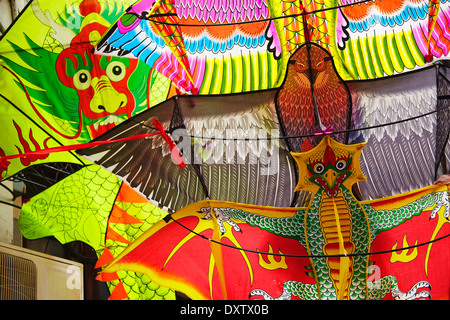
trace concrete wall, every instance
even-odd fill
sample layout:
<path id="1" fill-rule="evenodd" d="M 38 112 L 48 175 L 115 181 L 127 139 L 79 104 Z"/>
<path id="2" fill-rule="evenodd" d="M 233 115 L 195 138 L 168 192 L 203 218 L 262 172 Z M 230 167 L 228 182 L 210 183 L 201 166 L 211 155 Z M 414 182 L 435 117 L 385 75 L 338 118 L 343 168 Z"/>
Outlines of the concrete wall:
<path id="1" fill-rule="evenodd" d="M 19 14 L 29 1 L 27 0 L 0 0 L 0 34 L 3 34 L 12 22 Z"/>

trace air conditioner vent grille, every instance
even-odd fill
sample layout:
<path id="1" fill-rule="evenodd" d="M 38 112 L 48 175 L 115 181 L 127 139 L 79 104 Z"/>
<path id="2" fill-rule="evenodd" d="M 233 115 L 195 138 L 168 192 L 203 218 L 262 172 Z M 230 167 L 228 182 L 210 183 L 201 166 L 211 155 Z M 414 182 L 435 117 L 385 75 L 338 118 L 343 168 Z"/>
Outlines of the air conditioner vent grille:
<path id="1" fill-rule="evenodd" d="M 0 300 L 37 300 L 37 269 L 35 263 L 28 259 L 0 252 Z"/>

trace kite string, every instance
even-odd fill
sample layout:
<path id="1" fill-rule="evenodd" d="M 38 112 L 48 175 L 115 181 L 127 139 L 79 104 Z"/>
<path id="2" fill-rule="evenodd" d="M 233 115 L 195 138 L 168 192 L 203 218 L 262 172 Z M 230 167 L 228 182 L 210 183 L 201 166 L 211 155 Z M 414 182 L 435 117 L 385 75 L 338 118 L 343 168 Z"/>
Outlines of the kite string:
<path id="1" fill-rule="evenodd" d="M 39 150 L 19 154 L 4 156 L 0 157 L 0 168 L 9 164 L 8 159 L 18 158 L 33 155 L 46 155 L 52 152 L 58 152 L 82 149 L 93 147 L 100 145 L 120 142 L 140 139 L 160 134 L 165 140 L 170 139 L 167 134 L 170 134 L 170 131 L 165 131 L 159 126 L 152 127 L 139 122 L 142 125 L 157 132 L 150 134 L 142 134 L 114 140 L 105 140 L 79 144 L 50 148 L 46 148 Z M 368 130 L 415 120 L 441 111 L 450 107 L 450 104 L 432 111 L 409 118 L 395 121 L 388 123 L 380 124 L 368 127 L 359 128 L 337 131 L 333 131 L 331 127 L 320 133 L 321 135 L 329 134 L 333 135 L 343 133 Z M 318 132 L 312 132 L 314 133 L 303 135 L 270 137 L 248 138 L 207 137 L 187 134 L 186 135 L 180 134 L 179 136 L 190 138 L 208 140 L 240 141 L 263 140 L 282 140 L 302 138 L 317 136 Z M 169 145 L 171 148 L 176 147 L 172 141 Z M 179 163 L 180 169 L 183 165 L 183 161 Z"/>
<path id="2" fill-rule="evenodd" d="M 390 253 L 400 251 L 408 250 L 429 244 L 443 240 L 446 238 L 450 237 L 450 234 L 447 234 L 441 237 L 421 243 L 398 249 L 394 249 L 381 251 L 377 251 L 365 253 L 351 253 L 331 255 L 305 255 L 289 254 L 270 252 L 263 252 L 256 250 L 242 248 L 216 241 L 194 231 L 173 218 L 170 213 L 162 219 L 167 223 L 171 220 L 195 235 L 212 242 L 232 249 L 239 250 L 252 253 L 269 255 L 276 256 L 288 257 L 301 258 L 321 258 L 340 257 L 363 256 L 381 254 Z"/>
<path id="3" fill-rule="evenodd" d="M 7 155 L 0 157 L 0 170 L 4 170 L 8 167 L 10 163 L 10 159 L 25 157 L 33 155 L 47 155 L 51 153 L 59 152 L 70 151 L 88 148 L 111 143 L 124 142 L 133 140 L 142 139 L 157 135 L 161 135 L 168 143 L 172 151 L 172 145 L 168 141 L 169 138 L 162 129 L 162 131 L 146 134 L 141 134 L 119 139 L 103 141 L 93 141 L 86 143 L 77 144 L 61 146 L 42 149 L 23 153 L 10 155 Z M 177 165 L 181 168 L 185 164 L 182 162 Z M 154 124 L 159 123 L 155 118 Z"/>
<path id="4" fill-rule="evenodd" d="M 0 170 L 5 170 L 9 166 L 10 162 L 9 160 L 19 158 L 31 156 L 48 155 L 52 153 L 76 150 L 90 148 L 111 143 L 116 143 L 148 138 L 152 136 L 159 135 L 165 140 L 169 147 L 172 154 L 174 155 L 178 153 L 180 156 L 176 157 L 178 167 L 181 168 L 186 165 L 182 158 L 181 154 L 173 140 L 170 138 L 164 130 L 162 125 L 157 119 L 153 119 L 153 124 L 156 128 L 157 132 L 145 134 L 140 134 L 124 138 L 117 139 L 113 140 L 107 140 L 93 141 L 85 143 L 76 144 L 47 148 L 16 154 L 1 156 L 0 159 Z"/>
<path id="5" fill-rule="evenodd" d="M 156 133 L 145 134 L 141 134 L 119 139 L 114 140 L 100 141 L 94 141 L 86 143 L 77 144 L 61 146 L 42 149 L 23 153 L 18 154 L 8 155 L 0 157 L 0 162 L 3 161 L 33 155 L 48 155 L 49 153 L 69 151 L 88 148 L 106 144 L 141 139 L 156 135 L 160 135 L 160 132 L 154 132 Z"/>
<path id="6" fill-rule="evenodd" d="M 386 123 L 365 127 L 344 130 L 334 131 L 333 127 L 329 126 L 324 130 L 318 130 L 311 133 L 311 134 L 284 136 L 250 138 L 250 137 L 244 138 L 214 137 L 209 137 L 193 135 L 185 134 L 178 134 L 178 136 L 183 137 L 195 139 L 210 140 L 237 141 L 268 140 L 285 140 L 292 139 L 305 138 L 312 137 L 320 135 L 335 135 L 343 133 L 349 133 L 359 131 L 364 131 L 392 125 L 394 125 L 419 119 L 420 118 L 434 114 L 449 108 L 450 105 L 448 105 L 429 112 L 408 118 Z M 150 129 L 156 130 L 156 128 L 143 124 L 145 123 L 134 121 Z"/>

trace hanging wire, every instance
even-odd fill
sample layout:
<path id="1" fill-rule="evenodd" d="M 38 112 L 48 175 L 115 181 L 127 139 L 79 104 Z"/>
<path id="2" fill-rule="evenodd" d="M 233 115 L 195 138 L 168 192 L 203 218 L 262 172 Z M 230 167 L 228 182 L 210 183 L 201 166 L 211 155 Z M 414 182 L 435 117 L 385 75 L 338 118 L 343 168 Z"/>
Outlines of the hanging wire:
<path id="1" fill-rule="evenodd" d="M 269 252 L 261 252 L 261 251 L 242 248 L 227 244 L 216 241 L 194 231 L 176 220 L 169 214 L 163 219 L 167 223 L 171 220 L 195 235 L 216 244 L 233 249 L 247 252 L 260 254 L 267 255 L 287 257 L 302 258 L 319 258 L 342 257 L 365 256 L 389 253 L 408 250 L 440 241 L 446 238 L 450 237 L 450 234 L 445 235 L 434 239 L 429 241 L 398 249 L 394 249 L 381 251 L 377 251 L 365 253 L 338 254 L 334 255 L 308 255 L 288 254 Z"/>
<path id="2" fill-rule="evenodd" d="M 185 134 L 177 134 L 181 137 L 184 137 L 194 139 L 212 140 L 235 141 L 251 141 L 255 140 L 259 141 L 264 140 L 285 140 L 303 138 L 314 137 L 319 135 L 326 135 L 321 133 L 319 134 L 310 133 L 310 134 L 288 136 L 264 137 L 259 137 L 255 138 L 249 137 L 240 138 L 218 137 L 209 137 L 193 135 Z M 375 129 L 382 127 L 394 125 L 419 119 L 439 112 L 443 110 L 448 109 L 450 105 L 433 110 L 429 112 L 405 119 L 395 121 L 371 126 L 344 130 L 334 131 L 328 134 L 335 135 L 343 133 L 349 133 L 359 131 L 364 131 L 368 130 Z M 150 126 L 131 118 L 131 120 L 140 125 L 149 129 L 154 130 L 158 130 L 157 128 Z M 450 96 L 438 96 L 437 99 L 450 99 Z M 166 130 L 166 133 L 170 134 L 172 130 Z"/>
<path id="3" fill-rule="evenodd" d="M 21 206 L 11 203 L 6 201 L 0 200 L 0 203 L 6 205 L 11 206 L 16 208 L 21 209 Z"/>
<path id="4" fill-rule="evenodd" d="M 295 18 L 301 16 L 332 10 L 334 10 L 350 6 L 363 4 L 369 2 L 375 2 L 375 0 L 363 0 L 358 2 L 320 9 L 310 11 L 306 11 L 303 7 L 304 12 L 300 13 L 287 15 L 254 20 L 226 23 L 204 24 L 171 23 L 169 22 L 159 21 L 153 20 L 156 18 L 168 17 L 173 16 L 179 16 L 175 13 L 169 13 L 146 15 L 140 15 L 136 13 L 132 12 L 128 12 L 128 14 L 133 14 L 138 18 L 142 20 L 151 20 L 151 22 L 157 24 L 161 24 L 170 26 L 193 27 L 218 27 L 234 25 L 238 25 L 256 23 L 265 22 L 275 20 L 291 18 Z M 4 51 L 3 53 L 8 53 L 20 51 L 28 51 L 28 49 L 24 49 L 20 48 L 20 49 Z M 81 40 L 76 43 L 78 44 L 90 44 L 90 41 Z M 50 46 L 44 44 L 42 48 L 50 48 Z M 0 33 L 0 40 L 6 33 L 6 32 L 2 34 Z"/>
<path id="5" fill-rule="evenodd" d="M 370 2 L 375 2 L 375 0 L 364 0 L 356 2 L 330 7 L 308 11 L 301 4 L 302 13 L 299 13 L 287 15 L 254 20 L 247 21 L 233 22 L 228 23 L 206 24 L 195 24 L 173 23 L 153 20 L 152 18 L 155 18 L 167 16 L 178 16 L 174 13 L 158 14 L 154 14 L 149 16 L 145 15 L 139 15 L 135 13 L 128 13 L 136 15 L 139 19 L 144 20 L 151 20 L 152 23 L 174 26 L 189 27 L 216 27 L 236 25 L 249 24 L 253 23 L 266 22 L 281 19 L 290 18 L 294 18 L 311 14 L 333 10 L 356 5 L 359 5 Z"/>
<path id="6" fill-rule="evenodd" d="M 15 200 L 16 196 L 13 190 L 7 186 L 3 184 L 3 180 L 1 183 L 0 181 L 0 186 L 7 190 L 12 196 L 14 198 L 11 200 Z"/>

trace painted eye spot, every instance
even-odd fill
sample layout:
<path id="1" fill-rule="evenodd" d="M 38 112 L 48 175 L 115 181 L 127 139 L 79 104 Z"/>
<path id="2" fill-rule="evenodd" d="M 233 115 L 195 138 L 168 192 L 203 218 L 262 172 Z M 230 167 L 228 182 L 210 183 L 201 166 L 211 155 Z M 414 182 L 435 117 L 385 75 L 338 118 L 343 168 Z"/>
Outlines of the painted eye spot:
<path id="1" fill-rule="evenodd" d="M 313 168 L 313 171 L 317 174 L 322 174 L 324 172 L 325 168 L 324 164 L 320 163 L 316 163 Z"/>
<path id="2" fill-rule="evenodd" d="M 336 168 L 336 169 L 340 170 L 344 170 L 347 166 L 347 162 L 344 160 L 341 160 L 337 161 L 335 166 Z"/>
<path id="3" fill-rule="evenodd" d="M 124 64 L 118 61 L 112 61 L 106 68 L 106 74 L 110 80 L 115 82 L 120 81 L 125 77 L 126 73 L 126 68 Z"/>
<path id="4" fill-rule="evenodd" d="M 323 70 L 325 68 L 325 64 L 324 60 L 322 60 L 316 64 L 316 69 L 319 70 Z"/>
<path id="5" fill-rule="evenodd" d="M 137 15 L 129 13 L 125 14 L 124 14 L 120 20 L 123 25 L 125 26 L 129 26 L 137 19 Z"/>
<path id="6" fill-rule="evenodd" d="M 73 79 L 73 83 L 76 89 L 77 88 L 79 90 L 85 90 L 90 87 L 91 80 L 91 76 L 89 72 L 90 71 L 85 70 L 81 69 L 83 70 L 79 70 L 74 76 Z"/>
<path id="7" fill-rule="evenodd" d="M 300 62 L 296 62 L 295 65 L 296 70 L 300 72 L 305 72 L 307 68 L 307 66 L 306 65 Z"/>

